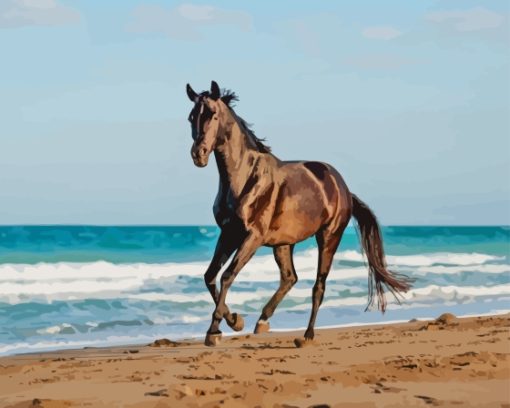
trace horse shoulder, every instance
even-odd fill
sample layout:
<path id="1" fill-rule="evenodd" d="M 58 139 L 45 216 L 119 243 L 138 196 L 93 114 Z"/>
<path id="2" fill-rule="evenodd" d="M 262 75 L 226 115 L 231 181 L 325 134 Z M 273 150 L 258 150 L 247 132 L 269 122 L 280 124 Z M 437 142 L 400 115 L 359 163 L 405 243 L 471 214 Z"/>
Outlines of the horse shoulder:
<path id="1" fill-rule="evenodd" d="M 245 188 L 239 199 L 239 204 L 237 213 L 248 229 L 255 228 L 259 229 L 263 233 L 269 227 L 279 187 L 278 182 L 275 176 L 275 167 L 270 157 L 261 157 L 258 161 L 257 165 L 247 181 Z"/>

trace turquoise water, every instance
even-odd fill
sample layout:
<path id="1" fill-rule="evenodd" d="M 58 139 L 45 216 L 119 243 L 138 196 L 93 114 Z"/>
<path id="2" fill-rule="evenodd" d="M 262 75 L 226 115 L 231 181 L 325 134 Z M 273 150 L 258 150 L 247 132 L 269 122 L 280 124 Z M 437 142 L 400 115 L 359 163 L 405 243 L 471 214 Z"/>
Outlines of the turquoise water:
<path id="1" fill-rule="evenodd" d="M 207 329 L 214 304 L 204 286 L 202 276 L 212 255 L 218 234 L 218 228 L 206 226 L 170 227 L 17 226 L 0 227 L 0 354 L 5 354 L 70 347 L 148 342 L 157 337 L 177 338 L 202 336 Z M 461 315 L 510 311 L 510 227 L 385 227 L 383 231 L 388 263 L 392 269 L 416 278 L 415 286 L 400 305 L 392 300 L 385 316 L 376 311 L 365 312 L 368 276 L 355 230 L 347 228 L 328 280 L 325 299 L 316 326 L 322 326 L 404 320 L 416 317 L 433 317 L 445 311 Z M 246 329 L 251 330 L 263 306 L 278 286 L 279 274 L 270 249 L 262 248 L 239 275 L 226 300 L 232 310 L 244 314 L 247 324 Z M 315 240 L 307 240 L 296 247 L 295 262 L 300 281 L 284 300 L 271 320 L 273 329 L 286 329 L 306 327 L 317 258 Z"/>

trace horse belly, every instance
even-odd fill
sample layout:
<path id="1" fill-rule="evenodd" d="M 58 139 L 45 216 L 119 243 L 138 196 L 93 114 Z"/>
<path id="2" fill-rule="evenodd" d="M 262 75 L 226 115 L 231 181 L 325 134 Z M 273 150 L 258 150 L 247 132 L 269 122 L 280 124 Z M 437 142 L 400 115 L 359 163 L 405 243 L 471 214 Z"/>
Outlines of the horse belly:
<path id="1" fill-rule="evenodd" d="M 314 183 L 303 183 L 298 180 L 291 182 L 287 182 L 281 189 L 267 236 L 267 245 L 274 245 L 289 244 L 299 242 L 313 235 L 320 229 L 328 215 L 322 194 Z"/>
<path id="2" fill-rule="evenodd" d="M 305 214 L 299 213 L 289 213 L 284 222 L 272 224 L 266 237 L 266 245 L 275 246 L 273 245 L 293 244 L 304 240 L 314 235 L 321 228 L 321 223 L 315 220 L 308 218 Z"/>

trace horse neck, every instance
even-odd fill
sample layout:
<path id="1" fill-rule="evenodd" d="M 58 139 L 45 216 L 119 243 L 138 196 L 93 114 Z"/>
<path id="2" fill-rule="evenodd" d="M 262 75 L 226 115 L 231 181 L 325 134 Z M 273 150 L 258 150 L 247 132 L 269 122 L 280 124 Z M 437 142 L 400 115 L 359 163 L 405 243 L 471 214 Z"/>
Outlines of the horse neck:
<path id="1" fill-rule="evenodd" d="M 255 145 L 248 134 L 242 129 L 232 113 L 228 112 L 223 125 L 223 133 L 221 142 L 214 151 L 217 164 L 220 176 L 220 183 L 225 187 L 229 187 L 235 197 L 239 197 L 253 169 L 253 164 L 257 158 L 261 153 L 257 150 Z"/>

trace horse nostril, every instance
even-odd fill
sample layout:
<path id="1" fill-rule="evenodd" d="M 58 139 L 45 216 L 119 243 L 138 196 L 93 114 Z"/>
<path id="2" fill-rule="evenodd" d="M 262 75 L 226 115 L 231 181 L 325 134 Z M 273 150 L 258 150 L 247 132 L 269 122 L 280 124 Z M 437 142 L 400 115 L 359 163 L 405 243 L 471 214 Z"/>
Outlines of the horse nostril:
<path id="1" fill-rule="evenodd" d="M 199 152 L 200 156 L 205 156 L 207 152 L 207 149 L 204 147 L 200 149 Z"/>

